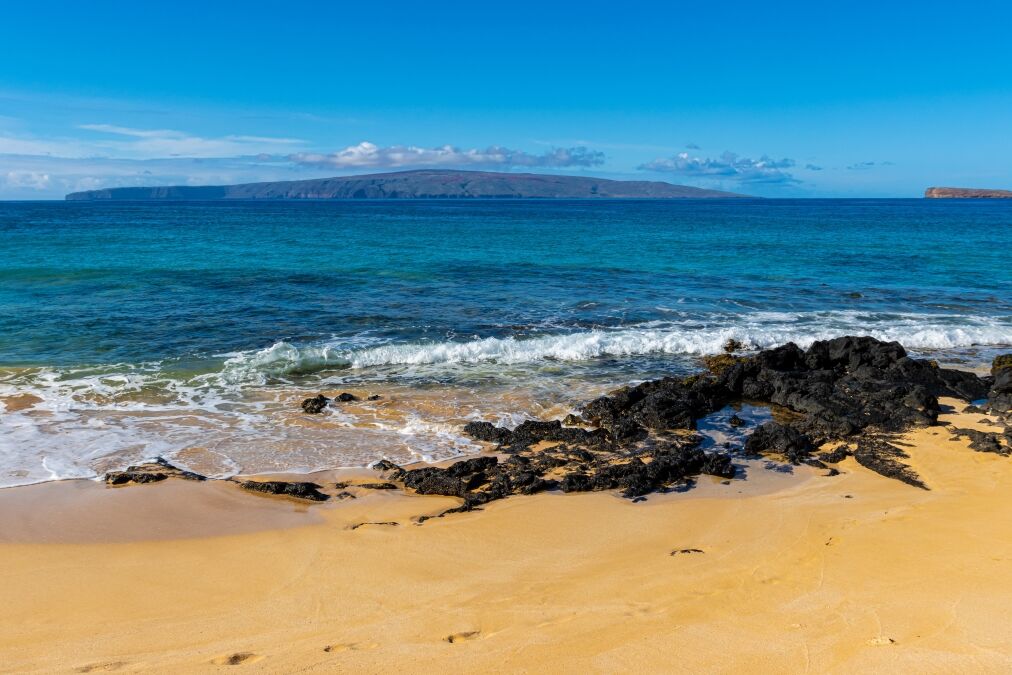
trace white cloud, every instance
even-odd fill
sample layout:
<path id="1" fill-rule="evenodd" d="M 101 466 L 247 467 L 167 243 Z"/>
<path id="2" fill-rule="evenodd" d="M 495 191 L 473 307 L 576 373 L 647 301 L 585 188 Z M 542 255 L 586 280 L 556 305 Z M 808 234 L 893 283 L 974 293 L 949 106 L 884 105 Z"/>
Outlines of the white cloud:
<path id="1" fill-rule="evenodd" d="M 50 178 L 49 174 L 37 171 L 20 171 L 9 171 L 3 176 L 3 187 L 13 190 L 19 189 L 38 190 L 46 190 L 50 185 Z"/>
<path id="2" fill-rule="evenodd" d="M 657 159 L 639 166 L 641 170 L 671 173 L 691 177 L 732 180 L 747 183 L 794 183 L 799 182 L 786 170 L 794 166 L 794 161 L 787 158 L 776 160 L 764 155 L 757 159 L 741 157 L 734 153 L 726 152 L 716 159 L 695 157 L 686 152 L 682 152 L 673 157 Z"/>
<path id="3" fill-rule="evenodd" d="M 583 147 L 559 148 L 540 154 L 534 154 L 498 146 L 491 146 L 485 149 L 460 149 L 452 145 L 430 148 L 404 145 L 381 147 L 369 142 L 363 142 L 330 154 L 310 153 L 296 153 L 288 156 L 290 160 L 300 165 L 341 169 L 429 167 L 456 167 L 473 166 L 496 167 L 532 167 L 551 168 L 596 166 L 605 162 L 603 153 Z"/>

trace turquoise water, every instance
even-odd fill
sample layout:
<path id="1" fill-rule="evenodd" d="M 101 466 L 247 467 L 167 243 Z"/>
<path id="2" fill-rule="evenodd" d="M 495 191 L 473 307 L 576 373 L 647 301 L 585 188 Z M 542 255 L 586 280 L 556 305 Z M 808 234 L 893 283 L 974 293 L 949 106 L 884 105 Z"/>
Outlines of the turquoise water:
<path id="1" fill-rule="evenodd" d="M 570 409 L 584 396 L 629 381 L 695 368 L 697 355 L 716 351 L 731 336 L 757 348 L 854 332 L 899 340 L 912 349 L 974 364 L 1012 342 L 1012 272 L 1007 246 L 1012 237 L 1012 203 L 1001 201 L 895 200 L 769 200 L 684 202 L 486 202 L 478 201 L 239 203 L 0 203 L 0 398 L 31 394 L 31 405 L 9 403 L 0 421 L 0 486 L 94 473 L 140 458 L 166 453 L 214 474 L 363 464 L 381 457 L 443 457 L 470 449 L 454 432 L 462 420 L 475 417 L 506 420 Z M 304 393 L 345 387 L 388 394 L 384 402 L 333 412 L 321 427 L 290 411 Z"/>

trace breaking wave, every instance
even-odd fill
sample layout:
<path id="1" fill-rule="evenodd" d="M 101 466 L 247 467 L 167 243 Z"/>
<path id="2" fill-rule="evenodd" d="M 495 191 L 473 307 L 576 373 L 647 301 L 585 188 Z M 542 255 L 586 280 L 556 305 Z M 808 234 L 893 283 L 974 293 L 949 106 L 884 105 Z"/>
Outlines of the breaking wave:
<path id="1" fill-rule="evenodd" d="M 793 342 L 806 347 L 816 340 L 857 333 L 897 341 L 916 352 L 947 350 L 983 360 L 986 354 L 1012 342 L 1012 317 L 826 312 L 710 316 L 596 329 L 477 339 L 424 342 L 382 342 L 361 336 L 352 341 L 335 340 L 299 345 L 281 341 L 267 348 L 218 356 L 189 369 L 171 361 L 70 368 L 45 367 L 0 369 L 0 487 L 67 478 L 86 478 L 161 454 L 186 467 L 215 477 L 245 472 L 307 471 L 338 466 L 364 466 L 386 454 L 399 461 L 445 458 L 469 451 L 469 441 L 456 435 L 463 419 L 519 419 L 532 412 L 529 404 L 517 404 L 515 394 L 523 390 L 533 403 L 554 395 L 554 403 L 567 405 L 597 384 L 580 380 L 582 373 L 596 373 L 602 386 L 640 375 L 642 364 L 623 357 L 662 356 L 661 372 L 687 372 L 696 366 L 681 357 L 719 352 L 732 337 L 753 350 Z M 403 393 L 411 390 L 417 406 L 391 419 L 369 410 L 349 413 L 332 409 L 325 418 L 299 421 L 298 402 L 303 393 L 348 386 L 383 392 L 379 406 L 405 406 Z M 417 375 L 424 382 L 464 383 L 476 371 L 484 384 L 460 387 L 475 399 L 465 407 L 452 399 L 447 412 L 434 412 L 429 402 L 453 398 L 448 389 L 411 389 Z M 502 382 L 484 375 L 508 372 Z"/>
<path id="2" fill-rule="evenodd" d="M 805 348 L 815 341 L 850 334 L 868 335 L 884 340 L 894 340 L 913 350 L 935 350 L 1012 344 L 1012 317 L 999 318 L 978 316 L 907 314 L 873 315 L 854 312 L 829 312 L 821 313 L 757 313 L 716 322 L 653 322 L 615 329 L 598 329 L 521 338 L 511 337 L 423 343 L 392 343 L 344 349 L 339 342 L 300 346 L 281 341 L 263 350 L 235 354 L 224 363 L 224 381 L 237 384 L 265 377 L 305 374 L 327 370 L 395 366 L 492 363 L 512 365 L 548 360 L 571 362 L 600 358 L 658 354 L 699 355 L 719 352 L 729 339 L 739 340 L 749 349 L 771 348 L 791 341 Z"/>

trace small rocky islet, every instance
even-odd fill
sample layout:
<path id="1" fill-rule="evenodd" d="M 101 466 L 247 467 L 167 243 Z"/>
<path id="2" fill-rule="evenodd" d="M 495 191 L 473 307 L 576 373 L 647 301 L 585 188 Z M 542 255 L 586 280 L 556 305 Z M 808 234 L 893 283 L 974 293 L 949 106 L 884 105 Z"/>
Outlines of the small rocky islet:
<path id="1" fill-rule="evenodd" d="M 590 402 L 563 420 L 527 420 L 513 429 L 478 421 L 465 424 L 463 434 L 489 445 L 493 453 L 460 460 L 447 465 L 406 469 L 384 459 L 372 466 L 386 482 L 335 485 L 387 490 L 402 487 L 418 494 L 458 497 L 462 504 L 439 515 L 472 510 L 507 496 L 557 490 L 572 492 L 616 490 L 635 500 L 651 493 L 687 487 L 701 474 L 730 479 L 738 473 L 733 460 L 743 457 L 761 457 L 824 468 L 829 476 L 839 473 L 831 466 L 851 456 L 863 467 L 921 489 L 929 488 L 903 460 L 908 458 L 899 435 L 914 427 L 938 425 L 939 397 L 951 397 L 980 404 L 967 409 L 993 415 L 1005 426 L 1002 433 L 950 428 L 955 437 L 967 438 L 973 451 L 1012 455 L 1012 353 L 995 358 L 989 376 L 939 367 L 936 362 L 910 357 L 899 343 L 849 336 L 813 343 L 806 351 L 791 343 L 750 355 L 739 354 L 741 345 L 730 340 L 723 354 L 703 358 L 708 371 L 686 377 L 667 377 L 622 388 Z M 703 450 L 704 437 L 696 431 L 697 424 L 708 416 L 740 403 L 769 407 L 779 412 L 775 419 L 757 426 L 740 446 Z M 172 477 L 203 479 L 161 460 L 106 475 L 110 485 L 153 482 Z M 235 480 L 243 489 L 318 501 L 329 499 L 320 485 L 308 482 Z M 320 395 L 302 401 L 303 412 L 316 415 L 329 406 L 357 400 L 352 394 L 341 394 L 333 399 Z M 739 428 L 746 422 L 732 413 L 728 425 Z"/>

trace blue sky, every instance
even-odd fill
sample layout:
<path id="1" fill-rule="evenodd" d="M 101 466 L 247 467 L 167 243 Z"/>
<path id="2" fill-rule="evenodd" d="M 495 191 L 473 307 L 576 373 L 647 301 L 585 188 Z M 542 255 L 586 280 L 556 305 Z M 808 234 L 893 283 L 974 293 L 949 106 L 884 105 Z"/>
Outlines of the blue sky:
<path id="1" fill-rule="evenodd" d="M 199 184 L 306 178 L 427 167 L 553 172 L 672 182 L 768 196 L 919 196 L 928 185 L 1012 188 L 1012 3 L 758 2 L 383 2 L 97 2 L 5 3 L 0 6 L 0 199 L 60 198 L 68 191 L 118 185 Z"/>

